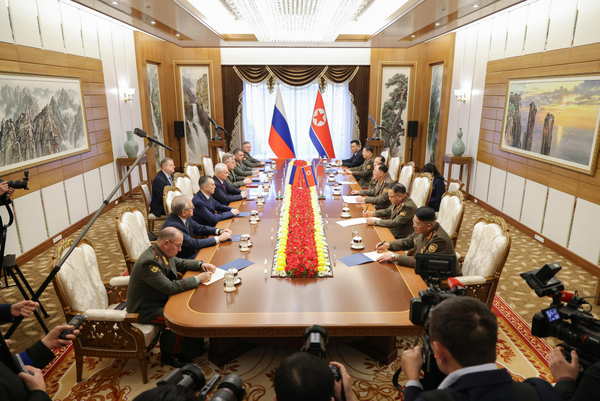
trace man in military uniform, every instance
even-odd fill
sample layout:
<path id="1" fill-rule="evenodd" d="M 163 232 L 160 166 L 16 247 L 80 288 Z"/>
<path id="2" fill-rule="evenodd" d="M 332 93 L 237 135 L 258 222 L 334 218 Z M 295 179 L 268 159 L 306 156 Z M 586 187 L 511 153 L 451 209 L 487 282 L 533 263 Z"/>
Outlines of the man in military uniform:
<path id="1" fill-rule="evenodd" d="M 243 162 L 244 157 L 244 153 L 242 149 L 237 148 L 233 151 L 233 155 L 235 160 L 235 164 L 234 172 L 236 176 L 245 176 L 245 177 L 254 175 L 258 173 L 258 168 L 254 168 L 246 166 Z"/>
<path id="2" fill-rule="evenodd" d="M 204 351 L 203 338 L 185 338 L 174 333 L 166 328 L 163 309 L 170 296 L 179 293 L 196 288 L 200 283 L 209 281 L 216 267 L 209 263 L 199 260 L 193 260 L 181 259 L 176 257 L 183 243 L 183 234 L 177 229 L 170 226 L 161 230 L 155 243 L 141 254 L 132 268 L 127 297 L 127 313 L 139 313 L 139 322 L 145 324 L 152 324 L 165 328 L 160 338 L 161 363 L 176 367 L 180 367 L 191 362 L 190 358 L 199 357 Z M 188 271 L 200 271 L 198 275 L 178 280 L 177 272 L 184 273 Z"/>
<path id="3" fill-rule="evenodd" d="M 225 153 L 222 157 L 222 162 L 226 165 L 229 170 L 227 179 L 227 183 L 235 188 L 238 188 L 245 185 L 251 184 L 252 181 L 251 178 L 236 175 L 234 171 L 236 164 L 233 154 L 229 153 Z"/>
<path id="4" fill-rule="evenodd" d="M 357 199 L 357 201 L 366 203 L 373 204 L 376 210 L 386 209 L 390 207 L 391 205 L 388 194 L 389 186 L 395 183 L 394 182 L 388 173 L 388 167 L 384 164 L 376 164 L 373 173 L 373 179 L 368 189 L 366 190 L 355 190 L 351 191 L 351 195 L 361 195 L 355 199 Z"/>
<path id="5" fill-rule="evenodd" d="M 387 254 L 383 255 L 378 258 L 378 262 L 395 262 L 402 266 L 416 268 L 416 260 L 414 257 L 417 253 L 434 254 L 432 253 L 454 255 L 455 251 L 451 239 L 441 226 L 436 222 L 435 213 L 433 209 L 427 206 L 423 206 L 418 208 L 413 219 L 414 233 L 406 238 L 388 243 L 379 243 L 377 246 L 377 251 L 383 251 L 388 249 L 392 251 L 405 250 L 413 249 L 413 256 L 391 254 Z"/>
<path id="6" fill-rule="evenodd" d="M 354 177 L 358 182 L 362 189 L 366 189 L 369 185 L 370 181 L 372 178 L 374 166 L 373 153 L 373 147 L 369 146 L 365 146 L 362 153 L 365 160 L 360 167 L 344 168 L 343 173 L 346 174 L 353 174 Z"/>
<path id="7" fill-rule="evenodd" d="M 243 160 L 243 164 L 247 166 L 252 168 L 257 167 L 261 167 L 265 165 L 265 162 L 254 158 L 250 155 L 251 147 L 251 143 L 247 141 L 246 141 L 242 143 L 242 148 L 244 153 Z"/>
<path id="8" fill-rule="evenodd" d="M 405 238 L 413 233 L 413 227 L 412 220 L 417 207 L 415 203 L 410 199 L 406 193 L 406 189 L 403 184 L 396 183 L 389 186 L 388 195 L 391 206 L 387 209 L 365 212 L 363 214 L 367 219 L 367 224 L 370 225 L 380 226 L 389 228 L 396 239 Z M 375 219 L 375 217 L 381 217 L 385 219 Z"/>

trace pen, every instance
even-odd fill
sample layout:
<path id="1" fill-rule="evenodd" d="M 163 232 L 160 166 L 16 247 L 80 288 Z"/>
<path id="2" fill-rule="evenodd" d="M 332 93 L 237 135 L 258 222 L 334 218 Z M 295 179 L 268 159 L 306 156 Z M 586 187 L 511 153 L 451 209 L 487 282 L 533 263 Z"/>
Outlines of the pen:
<path id="1" fill-rule="evenodd" d="M 376 246 L 375 250 L 376 252 L 378 247 L 383 245 L 384 243 L 385 245 L 386 240 L 382 241 L 381 243 Z"/>

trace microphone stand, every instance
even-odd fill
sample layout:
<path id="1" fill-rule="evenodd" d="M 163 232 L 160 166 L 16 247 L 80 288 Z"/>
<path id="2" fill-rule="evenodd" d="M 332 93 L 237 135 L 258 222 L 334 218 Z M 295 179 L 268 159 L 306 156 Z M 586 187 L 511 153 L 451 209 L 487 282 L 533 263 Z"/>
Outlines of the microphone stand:
<path id="1" fill-rule="evenodd" d="M 32 301 L 37 302 L 52 280 L 60 270 L 68 258 L 97 219 L 124 182 L 139 163 L 140 160 L 151 147 L 153 143 L 155 143 L 173 152 L 173 149 L 153 138 L 149 136 L 143 131 L 137 128 L 133 131 L 136 135 L 147 139 L 148 143 L 144 150 L 139 154 L 135 162 L 131 165 L 129 169 L 107 198 L 105 199 L 100 207 L 64 255 L 45 280 L 37 291 L 32 297 Z M 8 340 L 23 320 L 23 316 L 14 317 L 14 321 L 10 328 L 4 336 Z"/>

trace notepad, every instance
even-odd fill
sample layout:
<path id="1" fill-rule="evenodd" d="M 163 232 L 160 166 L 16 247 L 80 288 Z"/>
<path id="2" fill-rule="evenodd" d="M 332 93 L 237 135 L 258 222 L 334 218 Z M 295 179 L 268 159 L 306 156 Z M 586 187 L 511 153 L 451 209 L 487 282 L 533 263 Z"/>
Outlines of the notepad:
<path id="1" fill-rule="evenodd" d="M 391 252 L 382 252 L 380 253 L 376 251 L 372 252 L 364 253 L 363 255 L 369 258 L 373 261 L 375 261 L 380 257 L 389 253 L 393 253 Z"/>
<path id="2" fill-rule="evenodd" d="M 345 185 L 349 185 L 356 184 L 356 182 L 352 181 L 341 181 L 338 183 Z"/>
<path id="3" fill-rule="evenodd" d="M 361 196 L 342 196 L 344 202 L 348 203 L 349 204 L 355 204 L 364 203 L 364 201 L 361 202 L 357 201 L 357 198 Z"/>
<path id="4" fill-rule="evenodd" d="M 366 223 L 366 218 L 357 218 L 355 219 L 354 219 L 339 221 L 335 222 L 342 227 L 346 227 L 355 225 L 364 224 Z"/>
<path id="5" fill-rule="evenodd" d="M 224 278 L 225 272 L 224 270 L 216 269 L 214 273 L 213 272 L 210 281 L 209 281 L 205 283 L 201 283 L 204 285 L 209 285 Z"/>

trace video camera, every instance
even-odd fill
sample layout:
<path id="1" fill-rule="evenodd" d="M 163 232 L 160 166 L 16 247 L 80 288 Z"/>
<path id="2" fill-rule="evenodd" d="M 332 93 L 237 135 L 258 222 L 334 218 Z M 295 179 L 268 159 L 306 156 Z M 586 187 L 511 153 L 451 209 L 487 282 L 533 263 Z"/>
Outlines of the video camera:
<path id="1" fill-rule="evenodd" d="M 532 321 L 532 335 L 539 337 L 555 337 L 563 341 L 559 346 L 563 347 L 565 356 L 570 363 L 571 350 L 575 350 L 579 357 L 579 362 L 584 371 L 592 364 L 600 361 L 600 320 L 594 319 L 589 310 L 582 309 L 584 304 L 591 305 L 583 298 L 578 296 L 577 292 L 573 293 L 564 292 L 564 286 L 555 276 L 562 268 L 557 262 L 544 265 L 542 268 L 519 274 L 536 293 L 537 297 L 551 296 L 553 300 L 549 307 L 535 314 Z M 564 321 L 570 319 L 570 323 Z"/>
<path id="2" fill-rule="evenodd" d="M 221 375 L 216 374 L 212 379 L 207 382 L 202 370 L 197 366 L 193 364 L 187 364 L 182 368 L 174 370 L 162 380 L 158 382 L 157 386 L 168 385 L 175 385 L 192 390 L 194 392 L 200 391 L 197 398 L 198 401 L 204 401 L 209 393 L 217 386 L 217 390 L 210 400 L 213 401 L 240 401 L 244 399 L 246 393 L 242 385 L 242 380 L 239 376 L 231 374 L 226 376 L 221 382 Z"/>
<path id="3" fill-rule="evenodd" d="M 326 345 L 328 341 L 328 332 L 324 327 L 317 325 L 313 325 L 304 330 L 303 337 L 304 346 L 301 348 L 301 352 L 305 352 L 316 356 L 323 360 L 326 360 Z M 329 365 L 335 379 L 336 383 L 342 379 L 340 369 L 333 365 Z"/>

